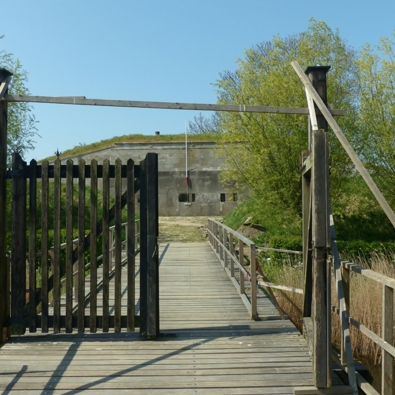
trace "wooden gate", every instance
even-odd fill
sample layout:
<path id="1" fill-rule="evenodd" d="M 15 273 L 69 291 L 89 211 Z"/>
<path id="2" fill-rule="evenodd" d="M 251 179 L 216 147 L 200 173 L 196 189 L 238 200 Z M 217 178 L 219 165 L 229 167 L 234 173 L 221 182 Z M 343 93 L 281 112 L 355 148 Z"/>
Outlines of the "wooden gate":
<path id="1" fill-rule="evenodd" d="M 18 154 L 14 154 L 12 170 L 8 171 L 7 178 L 12 179 L 12 213 L 9 318 L 11 334 L 23 334 L 27 328 L 34 333 L 39 327 L 44 334 L 51 328 L 55 334 L 63 331 L 70 333 L 76 328 L 80 333 L 89 328 L 90 332 L 126 329 L 132 331 L 139 325 L 141 336 L 156 337 L 159 333 L 158 250 L 157 246 L 158 228 L 158 167 L 157 154 L 148 154 L 145 160 L 136 166 L 131 158 L 125 165 L 119 159 L 112 166 L 107 159 L 100 166 L 95 159 L 89 165 L 82 160 L 75 166 L 71 160 L 62 165 L 58 158 L 53 165 L 44 160 L 39 166 L 33 159 L 28 166 Z M 136 314 L 135 286 L 136 270 L 135 258 L 140 251 L 140 315 Z M 135 219 L 135 193 L 140 190 L 140 220 Z M 110 292 L 110 278 L 114 278 L 114 291 Z M 110 194 L 110 184 L 115 186 Z"/>

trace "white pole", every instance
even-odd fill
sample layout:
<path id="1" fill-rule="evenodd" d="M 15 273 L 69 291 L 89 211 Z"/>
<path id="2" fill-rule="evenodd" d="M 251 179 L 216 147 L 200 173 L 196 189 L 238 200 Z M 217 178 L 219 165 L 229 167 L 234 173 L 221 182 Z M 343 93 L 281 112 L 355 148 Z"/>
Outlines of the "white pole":
<path id="1" fill-rule="evenodd" d="M 185 175 L 186 179 L 186 183 L 188 187 L 188 163 L 187 140 L 187 120 L 185 120 L 185 161 L 186 159 L 185 170 L 186 174 Z"/>

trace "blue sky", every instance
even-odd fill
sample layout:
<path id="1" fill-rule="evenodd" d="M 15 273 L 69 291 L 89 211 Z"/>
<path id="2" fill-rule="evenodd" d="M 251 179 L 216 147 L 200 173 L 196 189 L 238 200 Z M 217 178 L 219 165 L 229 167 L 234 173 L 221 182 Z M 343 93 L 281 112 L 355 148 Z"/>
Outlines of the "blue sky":
<path id="1" fill-rule="evenodd" d="M 0 49 L 15 54 L 29 74 L 28 87 L 32 95 L 67 96 L 85 96 L 89 98 L 216 103 L 214 84 L 222 71 L 236 69 L 238 58 L 243 57 L 244 50 L 260 42 L 270 40 L 275 35 L 285 36 L 296 34 L 307 29 L 311 17 L 324 21 L 334 30 L 338 28 L 341 36 L 356 48 L 366 43 L 377 44 L 381 36 L 392 36 L 395 29 L 395 0 L 334 0 L 330 1 L 292 0 L 111 0 L 8 0 L 2 2 L 0 35 L 6 35 L 0 42 Z M 189 111 L 83 107 L 61 105 L 35 104 L 34 109 L 41 138 L 37 139 L 36 149 L 28 153 L 27 159 L 41 159 L 53 154 L 58 147 L 60 152 L 81 144 L 86 144 L 115 136 L 135 133 L 152 134 L 157 130 L 164 134 L 184 133 L 186 120 L 190 122 L 197 113 Z"/>

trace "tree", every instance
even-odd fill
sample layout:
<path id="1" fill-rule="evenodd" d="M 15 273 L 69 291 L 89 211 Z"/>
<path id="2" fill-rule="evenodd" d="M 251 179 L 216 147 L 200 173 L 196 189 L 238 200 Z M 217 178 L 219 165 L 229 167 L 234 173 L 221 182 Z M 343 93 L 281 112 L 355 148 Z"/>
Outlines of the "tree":
<path id="1" fill-rule="evenodd" d="M 27 103 L 9 103 L 8 128 L 8 150 L 9 156 L 7 159 L 10 164 L 12 152 L 19 152 L 23 158 L 27 151 L 34 148 L 35 139 L 38 135 L 36 126 L 37 122 L 32 111 L 32 106 Z M 0 51 L 0 67 L 4 68 L 13 73 L 12 81 L 9 87 L 9 94 L 22 94 L 27 95 L 29 92 L 26 86 L 27 80 L 27 73 L 23 68 L 19 60 L 14 58 L 12 54 L 5 51 Z"/>
<path id="2" fill-rule="evenodd" d="M 200 112 L 199 115 L 194 117 L 193 121 L 189 123 L 188 132 L 191 134 L 216 134 L 221 133 L 220 126 L 220 112 L 215 112 L 211 118 L 205 118 Z"/>
<path id="3" fill-rule="evenodd" d="M 359 75 L 359 102 L 358 125 L 362 138 L 359 149 L 364 159 L 370 168 L 374 178 L 390 202 L 395 203 L 393 192 L 395 185 L 395 68 L 395 33 L 393 38 L 382 38 L 379 45 L 373 48 L 369 45 L 364 46 L 357 62 Z"/>
<path id="4" fill-rule="evenodd" d="M 347 115 L 338 120 L 344 131 L 353 140 L 358 140 L 352 120 L 357 108 L 357 83 L 356 51 L 340 38 L 338 31 L 334 32 L 322 21 L 311 20 L 308 30 L 297 35 L 285 38 L 277 36 L 270 41 L 261 43 L 245 51 L 244 59 L 238 59 L 238 66 L 235 72 L 226 71 L 220 75 L 220 80 L 216 83 L 218 102 L 222 104 L 268 105 L 273 106 L 306 107 L 306 97 L 301 83 L 290 64 L 291 60 L 296 60 L 304 67 L 318 64 L 331 66 L 331 70 L 328 74 L 328 100 L 334 107 L 346 110 Z M 234 181 L 241 191 L 251 191 L 262 200 L 281 205 L 297 215 L 301 215 L 301 196 L 300 179 L 301 151 L 308 148 L 307 121 L 306 116 L 245 113 L 220 113 L 216 123 L 221 132 L 221 146 L 228 157 L 227 170 L 223 173 L 225 181 Z M 338 191 L 345 174 L 350 171 L 349 159 L 335 137 L 330 135 L 330 146 L 331 181 L 334 192 Z"/>

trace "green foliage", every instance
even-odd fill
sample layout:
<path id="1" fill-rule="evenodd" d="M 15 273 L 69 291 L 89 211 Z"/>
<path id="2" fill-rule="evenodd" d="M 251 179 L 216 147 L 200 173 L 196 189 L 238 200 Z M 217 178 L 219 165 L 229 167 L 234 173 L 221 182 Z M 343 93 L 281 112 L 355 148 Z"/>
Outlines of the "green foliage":
<path id="1" fill-rule="evenodd" d="M 359 150 L 370 167 L 372 175 L 383 191 L 384 195 L 394 205 L 395 199 L 392 192 L 395 184 L 395 140 L 394 136 L 395 124 L 395 31 L 394 36 L 390 38 L 382 38 L 379 45 L 374 48 L 368 45 L 364 46 L 357 62 L 359 75 L 359 100 L 358 127 L 361 132 L 362 138 L 360 143 Z"/>
<path id="2" fill-rule="evenodd" d="M 359 53 L 345 43 L 337 31 L 333 31 L 322 21 L 311 20 L 308 30 L 295 36 L 283 38 L 279 36 L 248 49 L 243 58 L 239 60 L 236 72 L 224 72 L 216 83 L 218 102 L 224 104 L 268 105 L 273 106 L 306 107 L 306 96 L 299 80 L 290 64 L 295 59 L 304 67 L 318 64 L 331 66 L 327 81 L 328 100 L 334 107 L 346 110 L 346 116 L 336 119 L 353 147 L 359 153 L 390 203 L 395 204 L 394 188 L 395 184 L 395 38 L 383 38 L 378 47 L 365 46 Z M 218 133 L 222 151 L 228 158 L 224 181 L 233 182 L 240 195 L 251 196 L 226 218 L 226 223 L 233 228 L 240 226 L 247 217 L 253 217 L 253 221 L 262 225 L 268 230 L 256 239 L 257 244 L 287 249 L 301 250 L 301 178 L 300 173 L 301 151 L 308 148 L 306 118 L 301 116 L 270 114 L 218 113 L 211 121 L 206 121 L 201 117 L 194 120 L 194 132 L 212 130 Z M 354 170 L 349 158 L 333 134 L 329 130 L 330 158 L 330 193 L 340 250 L 346 254 L 360 252 L 364 254 L 372 249 L 378 251 L 392 247 L 395 237 L 394 229 L 377 203 L 363 180 Z M 280 255 L 268 253 L 266 258 L 283 260 Z"/>
<path id="3" fill-rule="evenodd" d="M 306 97 L 299 79 L 290 65 L 291 60 L 296 60 L 303 66 L 319 64 L 332 66 L 328 79 L 328 98 L 335 107 L 345 109 L 348 114 L 339 121 L 348 134 L 354 133 L 352 118 L 355 112 L 356 100 L 356 53 L 340 37 L 338 32 L 334 32 L 322 21 L 312 20 L 308 30 L 295 36 L 284 38 L 277 36 L 270 41 L 261 43 L 247 50 L 243 59 L 239 59 L 236 72 L 224 72 L 216 85 L 219 104 L 269 105 L 273 106 L 306 107 Z M 255 199 L 259 196 L 262 201 L 282 206 L 298 215 L 301 213 L 301 199 L 300 176 L 301 151 L 308 147 L 307 126 L 306 116 L 267 114 L 243 113 L 220 113 L 212 123 L 221 131 L 220 140 L 223 152 L 228 157 L 226 170 L 223 174 L 224 181 L 233 182 L 240 193 L 254 192 Z M 346 174 L 350 174 L 349 161 L 336 139 L 331 136 L 330 143 L 331 179 L 334 196 L 340 193 L 339 188 Z"/>
<path id="4" fill-rule="evenodd" d="M 32 106 L 28 103 L 9 103 L 8 108 L 8 134 L 7 138 L 8 148 L 8 163 L 11 163 L 11 154 L 18 151 L 23 158 L 27 151 L 34 148 L 35 143 L 35 139 L 38 135 L 36 126 L 37 122 L 32 111 Z M 14 74 L 8 91 L 9 94 L 19 94 L 28 95 L 29 92 L 26 86 L 27 80 L 27 72 L 23 68 L 19 60 L 14 58 L 12 54 L 5 51 L 0 51 L 0 67 L 4 68 Z"/>
<path id="5" fill-rule="evenodd" d="M 278 237 L 287 238 L 298 238 L 301 240 L 302 231 L 301 224 L 301 220 L 299 216 L 294 214 L 291 210 L 285 210 L 281 207 L 268 203 L 263 202 L 259 199 L 253 197 L 244 201 L 229 214 L 224 219 L 225 224 L 231 228 L 236 229 L 242 225 L 248 217 L 252 223 L 262 225 L 266 230 L 253 240 L 258 246 L 267 246 L 272 238 Z"/>
<path id="6" fill-rule="evenodd" d="M 332 205 L 333 209 L 337 240 L 364 240 L 368 242 L 377 241 L 390 241 L 395 240 L 395 230 L 363 180 L 359 175 L 355 174 L 352 177 L 348 177 L 343 184 L 343 195 Z"/>

